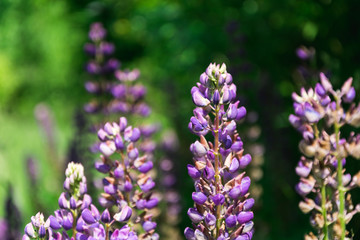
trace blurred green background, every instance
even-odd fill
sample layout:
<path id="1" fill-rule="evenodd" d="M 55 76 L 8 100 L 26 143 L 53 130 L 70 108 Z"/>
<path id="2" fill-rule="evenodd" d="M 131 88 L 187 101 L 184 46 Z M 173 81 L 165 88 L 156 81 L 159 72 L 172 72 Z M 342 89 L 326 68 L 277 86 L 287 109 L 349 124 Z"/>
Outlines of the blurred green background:
<path id="1" fill-rule="evenodd" d="M 297 146 L 301 136 L 288 124 L 288 116 L 292 111 L 291 93 L 299 90 L 301 85 L 312 86 L 317 77 L 300 77 L 298 66 L 328 71 L 335 86 L 339 87 L 346 78 L 353 75 L 355 88 L 360 92 L 360 21 L 358 17 L 359 1 L 305 0 L 279 0 L 275 1 L 255 0 L 229 0 L 225 1 L 205 0 L 145 0 L 64 1 L 32 0 L 1 0 L 0 5 L 0 183 L 0 206 L 8 195 L 8 183 L 12 184 L 15 203 L 20 209 L 23 226 L 38 211 L 39 205 L 34 204 L 35 197 L 50 212 L 56 209 L 58 196 L 62 189 L 63 169 L 60 164 L 68 157 L 75 131 L 74 117 L 90 97 L 83 87 L 87 77 L 84 68 L 87 58 L 82 51 L 90 24 L 96 21 L 102 22 L 108 31 L 108 39 L 115 43 L 117 57 L 125 68 L 139 68 L 142 74 L 141 82 L 148 87 L 147 100 L 153 109 L 153 119 L 157 119 L 165 128 L 173 128 L 179 136 L 180 144 L 178 170 L 184 180 L 179 188 L 183 197 L 182 201 L 184 208 L 180 225 L 181 231 L 191 224 L 185 212 L 191 205 L 192 180 L 186 175 L 186 165 L 192 161 L 188 146 L 196 138 L 186 129 L 193 107 L 189 91 L 210 62 L 225 62 L 233 75 L 244 104 L 248 110 L 257 112 L 259 125 L 262 131 L 260 141 L 266 148 L 262 182 L 263 192 L 255 217 L 256 231 L 255 240 L 283 240 L 302 239 L 305 232 L 309 231 L 308 216 L 302 214 L 297 206 L 300 198 L 294 191 L 294 186 L 298 180 L 294 170 L 300 155 Z M 47 140 L 34 115 L 35 108 L 41 103 L 49 107 L 54 126 L 55 149 Z M 301 45 L 316 48 L 316 57 L 310 62 L 305 63 L 296 58 L 295 49 Z M 38 162 L 38 187 L 33 186 L 28 177 L 26 160 L 30 156 Z M 348 161 L 348 170 L 353 173 L 360 168 L 360 162 Z M 353 202 L 360 203 L 360 190 L 354 190 Z M 359 226 L 360 218 L 356 217 L 351 221 L 352 226 Z M 4 216 L 6 209 L 0 208 L 0 216 Z M 360 228 L 355 233 L 359 239 Z"/>

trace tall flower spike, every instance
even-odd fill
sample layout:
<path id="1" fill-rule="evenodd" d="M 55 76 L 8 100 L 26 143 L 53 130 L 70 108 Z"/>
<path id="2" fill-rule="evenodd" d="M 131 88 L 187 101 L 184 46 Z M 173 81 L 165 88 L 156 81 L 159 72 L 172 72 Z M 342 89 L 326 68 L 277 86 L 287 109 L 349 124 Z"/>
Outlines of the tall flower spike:
<path id="1" fill-rule="evenodd" d="M 126 225 L 128 224 L 133 231 L 138 233 L 143 232 L 138 238 L 142 239 L 149 237 L 154 239 L 159 238 L 155 231 L 156 224 L 152 221 L 152 215 L 150 210 L 157 206 L 158 200 L 152 193 L 155 183 L 148 173 L 152 168 L 153 164 L 151 160 L 147 158 L 147 155 L 142 155 L 141 149 L 137 147 L 141 133 L 139 129 L 128 126 L 126 118 L 121 117 L 118 123 L 107 123 L 100 129 L 98 133 L 100 141 L 101 160 L 96 163 L 95 166 L 99 172 L 107 174 L 103 179 L 104 191 L 100 199 L 100 203 L 103 207 L 107 207 L 115 220 Z"/>
<path id="2" fill-rule="evenodd" d="M 60 195 L 59 202 L 60 209 L 55 211 L 46 221 L 42 213 L 38 213 L 32 217 L 30 223 L 25 226 L 23 239 L 39 239 L 43 240 L 48 239 L 119 239 L 123 240 L 128 239 L 137 239 L 137 235 L 126 225 L 119 228 L 113 224 L 117 219 L 111 217 L 107 208 L 101 214 L 95 206 L 91 204 L 92 200 L 90 196 L 86 194 L 86 181 L 84 175 L 82 164 L 70 163 L 66 171 L 66 179 L 64 183 L 65 192 Z M 126 213 L 125 217 L 130 214 Z"/>
<path id="3" fill-rule="evenodd" d="M 85 88 L 89 93 L 98 95 L 100 95 L 84 106 L 84 110 L 89 113 L 101 112 L 106 114 L 109 113 L 108 104 L 109 106 L 108 96 L 112 94 L 110 90 L 112 85 L 115 80 L 114 74 L 116 69 L 118 68 L 120 64 L 118 60 L 112 57 L 112 55 L 115 49 L 113 44 L 105 41 L 106 31 L 101 23 L 93 23 L 90 28 L 89 35 L 90 43 L 85 44 L 84 50 L 90 58 L 86 66 L 86 70 L 91 77 L 91 79 L 85 83 Z"/>
<path id="4" fill-rule="evenodd" d="M 48 239 L 51 237 L 52 233 L 50 226 L 50 219 L 45 220 L 43 214 L 39 212 L 36 215 L 31 217 L 31 222 L 26 225 L 24 230 L 25 234 L 22 239 Z"/>
<path id="5" fill-rule="evenodd" d="M 137 114 L 143 116 L 149 115 L 151 110 L 148 105 L 143 102 L 143 99 L 146 94 L 146 88 L 142 85 L 136 82 L 140 75 L 140 71 L 136 69 L 131 71 L 127 70 L 117 70 L 120 65 L 119 61 L 112 56 L 115 49 L 114 45 L 104 40 L 106 36 L 106 32 L 101 23 L 95 23 L 91 25 L 89 36 L 91 43 L 87 43 L 84 47 L 84 51 L 88 54 L 90 58 L 86 66 L 86 70 L 92 78 L 85 83 L 85 88 L 88 92 L 98 96 L 84 106 L 85 112 L 92 113 L 100 112 L 104 114 L 116 113 L 129 114 Z"/>
<path id="6" fill-rule="evenodd" d="M 184 234 L 187 239 L 251 239 L 253 234 L 253 214 L 251 210 L 252 204 L 245 204 L 254 200 L 249 198 L 250 178 L 245 176 L 245 172 L 239 173 L 237 169 L 246 167 L 251 159 L 250 155 L 243 156 L 243 144 L 239 135 L 236 130 L 236 121 L 243 119 L 246 113 L 245 107 L 239 107 L 239 101 L 236 101 L 236 87 L 232 82 L 232 77 L 226 70 L 226 64 L 218 65 L 214 63 L 209 65 L 205 73 L 200 76 L 200 80 L 191 91 L 193 101 L 197 107 L 194 111 L 194 116 L 190 119 L 189 129 L 201 138 L 191 145 L 190 149 L 193 154 L 194 165 L 188 165 L 188 172 L 195 182 L 195 191 L 192 195 L 195 207 L 188 210 L 188 214 L 193 223 L 193 228 L 186 228 Z M 210 131 L 214 137 L 214 142 L 208 142 L 205 137 Z M 226 178 L 230 174 L 235 174 L 234 178 Z"/>
<path id="7" fill-rule="evenodd" d="M 359 127 L 360 111 L 360 103 L 356 106 L 354 102 L 355 95 L 355 91 L 352 85 L 352 77 L 345 82 L 340 90 L 333 90 L 332 85 L 324 73 L 320 73 L 320 83 L 317 83 L 315 89 L 310 88 L 308 91 L 301 89 L 301 95 L 293 93 L 294 106 L 295 114 L 289 115 L 289 120 L 294 127 L 302 134 L 303 138 L 299 145 L 300 150 L 303 154 L 296 168 L 296 172 L 300 177 L 300 181 L 296 186 L 296 191 L 304 198 L 299 205 L 300 209 L 305 213 L 311 213 L 311 223 L 315 227 L 317 236 L 312 233 L 304 238 L 307 239 L 339 239 L 343 240 L 352 238 L 351 234 L 346 230 L 346 225 L 351 219 L 354 214 L 360 211 L 360 205 L 354 207 L 351 200 L 350 190 L 359 186 L 358 176 L 360 176 L 360 172 L 352 178 L 350 174 L 345 174 L 346 157 L 351 156 L 359 159 L 360 136 L 352 132 L 347 140 L 341 136 L 341 127 L 348 124 L 355 127 Z"/>
<path id="8" fill-rule="evenodd" d="M 78 163 L 70 162 L 67 167 L 65 171 L 65 175 L 66 177 L 63 186 L 65 191 L 61 193 L 59 199 L 58 198 L 59 209 L 54 212 L 54 214 L 49 217 L 51 233 L 54 238 L 61 237 L 59 236 L 66 237 L 68 235 L 64 232 L 71 230 L 73 235 L 78 232 L 80 234 L 82 230 L 76 228 L 79 222 L 83 221 L 81 212 L 86 209 L 86 210 L 91 209 L 96 210 L 95 206 L 91 204 L 93 199 L 87 194 L 87 187 L 86 178 L 84 175 L 84 167 Z"/>

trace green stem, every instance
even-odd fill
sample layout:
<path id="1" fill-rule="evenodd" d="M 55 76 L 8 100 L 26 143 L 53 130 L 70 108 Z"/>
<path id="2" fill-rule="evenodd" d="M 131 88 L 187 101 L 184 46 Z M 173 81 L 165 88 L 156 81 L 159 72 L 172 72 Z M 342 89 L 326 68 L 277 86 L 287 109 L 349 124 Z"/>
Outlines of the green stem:
<path id="1" fill-rule="evenodd" d="M 77 231 L 76 230 L 77 217 L 76 210 L 74 211 L 75 210 L 71 210 L 73 217 L 73 224 L 72 228 L 73 236 L 76 236 Z"/>
<path id="2" fill-rule="evenodd" d="M 328 240 L 328 225 L 327 218 L 326 201 L 326 186 L 323 180 L 321 188 L 321 205 L 322 213 L 324 221 L 323 231 L 324 235 L 324 239 L 322 240 Z"/>
<path id="3" fill-rule="evenodd" d="M 329 239 L 328 234 L 329 234 L 328 227 L 327 215 L 326 204 L 326 186 L 325 181 L 322 181 L 321 184 L 321 210 L 324 221 L 323 231 L 324 237 L 324 239 L 322 240 L 327 240 Z M 317 125 L 315 123 L 314 125 L 314 132 L 316 141 L 318 140 L 319 136 L 319 130 Z"/>
<path id="4" fill-rule="evenodd" d="M 340 129 L 339 123 L 335 123 L 334 129 L 335 127 L 336 143 L 336 148 L 337 168 L 337 178 L 338 182 L 339 200 L 339 216 L 341 231 L 341 238 L 339 239 L 344 240 L 345 238 L 346 227 L 345 220 L 345 213 L 344 215 L 345 209 L 345 193 L 343 185 L 343 173 L 342 160 L 340 155 L 338 151 L 339 151 Z"/>
<path id="5" fill-rule="evenodd" d="M 106 240 L 109 240 L 109 224 L 105 224 L 106 230 L 105 229 L 106 233 Z"/>
<path id="6" fill-rule="evenodd" d="M 215 160 L 215 178 L 216 194 L 220 193 L 220 189 L 221 179 L 219 172 L 219 123 L 219 110 L 220 110 L 219 106 L 217 106 L 215 112 L 215 118 L 214 122 L 215 128 L 214 132 L 215 132 L 214 148 Z M 220 217 L 221 213 L 221 205 L 218 205 L 216 211 L 216 232 L 215 239 L 217 239 L 218 238 L 221 225 L 221 221 Z"/>
<path id="7" fill-rule="evenodd" d="M 125 157 L 123 153 L 124 152 L 120 152 L 121 157 L 121 161 L 123 166 L 125 176 L 129 176 L 130 179 L 130 176 L 125 164 Z M 125 192 L 125 200 L 130 206 L 130 194 L 129 192 Z M 126 177 L 125 180 L 126 182 Z M 125 182 L 124 183 L 125 185 Z"/>

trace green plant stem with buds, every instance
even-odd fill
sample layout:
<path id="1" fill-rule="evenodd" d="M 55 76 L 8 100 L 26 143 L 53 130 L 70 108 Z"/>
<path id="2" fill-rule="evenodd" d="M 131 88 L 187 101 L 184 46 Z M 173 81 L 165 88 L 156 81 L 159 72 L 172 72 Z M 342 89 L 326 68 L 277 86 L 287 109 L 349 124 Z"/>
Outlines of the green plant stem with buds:
<path id="1" fill-rule="evenodd" d="M 328 233 L 329 235 L 328 226 L 327 216 L 326 203 L 326 186 L 325 181 L 321 181 L 321 212 L 324 220 L 324 224 L 323 229 L 324 239 L 322 240 L 329 240 L 329 238 Z M 316 141 L 319 137 L 319 132 L 318 128 L 316 124 L 314 124 L 314 130 Z"/>
<path id="2" fill-rule="evenodd" d="M 73 236 L 76 236 L 77 231 L 76 230 L 76 226 L 77 220 L 76 222 L 77 216 L 77 215 L 76 211 L 72 210 L 71 211 L 71 212 L 73 216 L 74 221 L 73 219 L 72 233 L 73 231 Z"/>
<path id="3" fill-rule="evenodd" d="M 215 128 L 214 133 L 215 131 L 215 142 L 214 146 L 215 154 L 215 178 L 216 194 L 218 194 L 220 190 L 221 178 L 219 172 L 219 165 L 220 155 L 218 151 L 219 147 L 219 110 L 220 112 L 219 106 L 216 106 L 215 113 L 215 121 L 214 119 Z M 216 218 L 216 232 L 215 239 L 217 239 L 219 235 L 219 231 L 221 226 L 221 221 L 220 217 L 221 213 L 221 205 L 217 205 Z"/>
<path id="4" fill-rule="evenodd" d="M 339 218 L 341 230 L 341 240 L 344 240 L 345 238 L 346 227 L 345 220 L 344 209 L 345 211 L 345 190 L 343 186 L 343 173 L 342 160 L 338 152 L 339 148 L 340 132 L 340 128 L 339 124 L 335 123 L 336 146 L 336 151 L 337 165 L 337 178 L 338 182 L 339 200 Z"/>
<path id="5" fill-rule="evenodd" d="M 336 140 L 336 149 L 337 169 L 338 188 L 339 194 L 339 218 L 341 230 L 341 238 L 339 239 L 344 240 L 345 238 L 346 228 L 344 210 L 345 212 L 345 190 L 343 186 L 343 172 L 342 161 L 341 157 L 339 153 L 340 131 L 341 125 L 336 121 L 335 120 L 334 129 Z M 339 111 L 341 107 L 339 101 L 339 100 L 336 96 L 335 98 L 336 102 L 336 106 L 337 112 Z M 339 120 L 339 115 L 338 118 Z"/>
<path id="6" fill-rule="evenodd" d="M 106 235 L 106 240 L 109 240 L 109 236 L 110 224 L 105 224 L 106 231 L 105 229 L 106 233 L 106 234 L 105 237 Z"/>
<path id="7" fill-rule="evenodd" d="M 326 186 L 324 181 L 322 181 L 321 192 L 321 205 L 322 215 L 324 220 L 324 224 L 323 228 L 324 238 L 323 240 L 327 240 L 329 239 L 328 234 L 328 225 L 327 218 L 326 201 Z"/>

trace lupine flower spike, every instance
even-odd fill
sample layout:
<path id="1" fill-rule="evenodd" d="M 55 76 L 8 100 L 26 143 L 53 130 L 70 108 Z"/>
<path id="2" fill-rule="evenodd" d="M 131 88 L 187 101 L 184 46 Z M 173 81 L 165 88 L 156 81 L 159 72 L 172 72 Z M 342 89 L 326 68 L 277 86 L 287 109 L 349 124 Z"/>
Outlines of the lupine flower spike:
<path id="1" fill-rule="evenodd" d="M 72 239 L 84 239 L 93 240 L 97 239 L 112 240 L 125 240 L 129 239 L 134 240 L 138 239 L 137 233 L 125 222 L 131 215 L 131 210 L 125 206 L 116 214 L 112 217 L 106 208 L 101 214 L 98 209 L 92 204 L 92 200 L 90 196 L 86 194 L 86 180 L 83 174 L 83 169 L 82 165 L 71 162 L 66 171 L 66 179 L 64 183 L 65 192 L 60 195 L 59 202 L 60 209 L 55 211 L 55 214 L 46 219 L 42 213 L 38 213 L 31 218 L 31 222 L 26 225 L 23 240 L 35 239 L 39 239 L 43 240 L 48 239 L 53 240 Z M 154 223 L 150 222 L 145 224 L 147 229 L 152 227 Z M 119 226 L 118 222 L 124 223 Z"/>
<path id="2" fill-rule="evenodd" d="M 360 135 L 353 132 L 345 139 L 341 134 L 341 129 L 345 124 L 356 128 L 360 126 L 360 104 L 355 105 L 355 90 L 352 86 L 352 77 L 345 82 L 340 90 L 335 90 L 325 74 L 320 73 L 320 83 L 316 84 L 315 89 L 310 88 L 307 92 L 303 87 L 300 95 L 293 93 L 295 114 L 291 114 L 289 118 L 292 125 L 302 134 L 303 138 L 298 146 L 303 155 L 296 168 L 296 172 L 300 177 L 300 181 L 296 188 L 297 192 L 304 198 L 299 205 L 301 210 L 305 213 L 311 213 L 310 221 L 316 230 L 316 234 L 311 233 L 304 238 L 308 240 L 325 239 L 323 240 L 350 239 L 353 238 L 346 229 L 346 225 L 356 213 L 360 211 L 360 205 L 354 206 L 351 200 L 350 190 L 360 185 L 360 172 L 354 176 L 345 173 L 346 157 L 351 156 L 360 159 Z"/>
<path id="3" fill-rule="evenodd" d="M 92 113 L 100 112 L 107 114 L 113 113 L 132 114 L 138 114 L 142 116 L 146 116 L 150 114 L 150 107 L 142 101 L 146 93 L 146 88 L 140 84 L 134 84 L 140 75 L 140 71 L 136 69 L 131 71 L 129 70 L 117 70 L 120 64 L 119 61 L 111 56 L 114 52 L 115 48 L 113 44 L 104 40 L 106 36 L 106 32 L 101 23 L 95 23 L 91 25 L 89 36 L 91 43 L 87 43 L 84 48 L 85 51 L 91 58 L 87 64 L 86 69 L 88 73 L 92 76 L 92 80 L 85 82 L 85 87 L 88 92 L 98 96 L 89 103 L 84 106 L 85 112 Z"/>
<path id="4" fill-rule="evenodd" d="M 186 239 L 228 239 L 247 240 L 252 239 L 253 231 L 253 224 L 252 220 L 254 215 L 251 209 L 255 201 L 249 197 L 250 178 L 245 176 L 245 171 L 228 181 L 225 176 L 230 173 L 234 173 L 246 167 L 251 161 L 251 155 L 243 155 L 243 143 L 236 129 L 236 122 L 244 118 L 247 110 L 236 100 L 236 87 L 232 82 L 232 77 L 226 70 L 225 64 L 220 65 L 210 64 L 206 71 L 200 77 L 200 81 L 191 91 L 192 97 L 195 104 L 194 116 L 190 118 L 189 129 L 201 138 L 191 145 L 190 149 L 193 154 L 194 165 L 188 165 L 188 173 L 195 182 L 195 192 L 191 195 L 194 202 L 194 207 L 188 210 L 188 215 L 193 223 L 193 228 L 186 228 L 184 232 Z M 207 141 L 205 137 L 209 133 L 213 134 L 214 142 Z"/>
<path id="5" fill-rule="evenodd" d="M 141 136 L 140 130 L 127 125 L 127 118 L 121 117 L 119 122 L 107 123 L 98 132 L 98 136 L 101 142 L 99 149 L 102 154 L 101 161 L 96 162 L 95 166 L 98 171 L 108 175 L 103 179 L 104 191 L 100 200 L 101 205 L 109 209 L 110 213 L 114 212 L 114 206 L 118 208 L 117 212 L 113 217 L 116 221 L 124 223 L 131 223 L 131 230 L 137 225 L 141 226 L 143 234 L 139 235 L 140 240 L 150 238 L 157 239 L 158 235 L 154 232 L 157 225 L 153 220 L 150 210 L 157 206 L 158 202 L 157 198 L 152 195 L 152 190 L 156 184 L 148 173 L 153 168 L 153 163 L 146 155 L 142 155 L 136 145 Z"/>
<path id="6" fill-rule="evenodd" d="M 84 51 L 90 56 L 90 60 L 88 62 L 86 66 L 86 71 L 91 75 L 91 79 L 85 83 L 85 87 L 88 92 L 98 96 L 95 100 L 95 98 L 89 103 L 84 106 L 84 110 L 89 113 L 93 113 L 100 112 L 107 114 L 109 113 L 108 105 L 109 101 L 110 90 L 114 79 L 114 71 L 118 68 L 120 64 L 118 60 L 112 57 L 115 48 L 113 44 L 104 40 L 106 36 L 106 31 L 103 27 L 101 23 L 95 23 L 90 26 L 89 37 L 92 43 L 87 43 L 84 47 Z"/>

